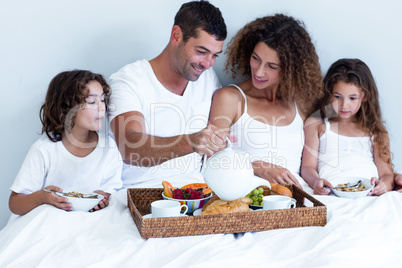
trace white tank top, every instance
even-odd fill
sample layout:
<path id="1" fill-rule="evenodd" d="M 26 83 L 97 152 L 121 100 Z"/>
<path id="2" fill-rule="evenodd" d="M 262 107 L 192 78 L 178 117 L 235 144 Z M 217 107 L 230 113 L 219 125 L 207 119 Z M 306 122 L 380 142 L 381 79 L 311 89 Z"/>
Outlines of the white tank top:
<path id="1" fill-rule="evenodd" d="M 247 98 L 243 91 L 236 85 L 231 85 L 236 87 L 241 93 L 245 100 L 244 112 L 241 116 L 230 128 L 230 134 L 238 138 L 238 142 L 231 144 L 238 152 L 250 154 L 251 161 L 255 161 L 259 160 L 277 165 L 286 168 L 294 174 L 300 174 L 301 157 L 304 143 L 303 121 L 298 112 L 297 105 L 294 120 L 289 125 L 283 126 L 269 125 L 254 119 L 247 112 Z M 274 121 L 279 122 L 285 117 L 279 117 Z"/>
<path id="2" fill-rule="evenodd" d="M 340 135 L 330 130 L 330 123 L 326 117 L 325 121 L 326 129 L 324 133 L 320 138 L 319 154 L 318 169 L 320 177 L 326 179 L 330 182 L 342 177 L 364 177 L 370 179 L 373 177 L 378 177 L 378 171 L 374 161 L 374 159 L 370 137 L 366 136 L 360 137 L 351 137 Z"/>

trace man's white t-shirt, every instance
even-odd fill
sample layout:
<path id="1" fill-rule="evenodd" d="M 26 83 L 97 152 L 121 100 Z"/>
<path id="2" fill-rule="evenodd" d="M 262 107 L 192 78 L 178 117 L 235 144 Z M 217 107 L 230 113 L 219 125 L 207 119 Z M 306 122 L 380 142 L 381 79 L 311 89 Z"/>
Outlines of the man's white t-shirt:
<path id="1" fill-rule="evenodd" d="M 167 90 L 157 79 L 150 64 L 147 60 L 140 60 L 127 65 L 111 76 L 109 81 L 112 91 L 110 102 L 109 117 L 109 123 L 118 115 L 128 112 L 135 111 L 142 113 L 145 121 L 147 134 L 160 137 L 169 137 L 197 132 L 207 126 L 212 97 L 215 90 L 222 87 L 212 67 L 205 71 L 196 82 L 189 82 L 182 97 Z M 186 174 L 200 169 L 200 155 L 193 153 L 169 160 L 160 165 L 149 167 L 132 166 L 124 164 L 122 178 L 125 187 L 154 179 L 160 180 L 167 177 Z M 130 118 L 125 121 L 118 121 L 121 130 L 125 128 L 124 125 L 130 120 L 135 120 L 135 118 Z M 132 159 L 141 161 L 137 155 L 133 154 Z M 132 144 L 128 145 L 134 148 L 139 144 Z"/>
<path id="2" fill-rule="evenodd" d="M 31 147 L 13 184 L 10 189 L 17 193 L 30 194 L 47 186 L 52 185 L 59 187 L 66 191 L 91 192 L 97 190 L 102 190 L 109 193 L 113 193 L 122 187 L 121 175 L 122 163 L 121 157 L 114 140 L 110 136 L 106 139 L 103 135 L 99 135 L 98 144 L 96 148 L 88 155 L 84 157 L 78 157 L 73 155 L 66 149 L 61 141 L 57 142 L 51 142 L 45 134 L 40 139 L 35 142 Z"/>

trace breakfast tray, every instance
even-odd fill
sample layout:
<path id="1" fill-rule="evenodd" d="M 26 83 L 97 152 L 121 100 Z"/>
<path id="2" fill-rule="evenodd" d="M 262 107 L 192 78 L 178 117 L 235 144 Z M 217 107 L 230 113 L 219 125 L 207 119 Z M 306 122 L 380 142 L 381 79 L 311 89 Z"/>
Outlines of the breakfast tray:
<path id="1" fill-rule="evenodd" d="M 150 213 L 150 205 L 153 201 L 162 199 L 163 188 L 131 188 L 127 189 L 128 206 L 134 221 L 139 231 L 142 238 L 173 237 L 181 236 L 198 235 L 225 233 L 234 233 L 253 232 L 284 228 L 290 228 L 310 226 L 324 226 L 327 222 L 327 209 L 325 205 L 313 197 L 294 185 L 284 185 L 292 191 L 293 197 L 297 201 L 296 208 L 290 209 L 268 210 L 255 211 L 213 215 L 191 216 L 168 217 L 162 218 L 144 218 L 143 216 Z"/>

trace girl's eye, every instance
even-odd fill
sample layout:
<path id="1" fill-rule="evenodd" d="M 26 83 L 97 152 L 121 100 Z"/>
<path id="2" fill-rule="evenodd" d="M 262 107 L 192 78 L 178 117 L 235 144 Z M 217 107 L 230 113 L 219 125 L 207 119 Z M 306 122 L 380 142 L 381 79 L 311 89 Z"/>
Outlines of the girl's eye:
<path id="1" fill-rule="evenodd" d="M 339 99 L 342 97 L 335 95 L 334 98 Z"/>
<path id="2" fill-rule="evenodd" d="M 356 97 L 352 97 L 349 99 L 353 100 L 357 100 L 357 98 Z"/>

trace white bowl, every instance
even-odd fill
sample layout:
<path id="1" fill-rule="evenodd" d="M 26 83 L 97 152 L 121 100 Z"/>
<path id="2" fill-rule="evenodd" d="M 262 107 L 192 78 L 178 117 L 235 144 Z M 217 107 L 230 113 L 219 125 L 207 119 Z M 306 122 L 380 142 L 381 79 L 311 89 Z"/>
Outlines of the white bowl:
<path id="1" fill-rule="evenodd" d="M 62 194 L 58 194 L 61 196 L 68 199 L 67 203 L 68 202 L 71 203 L 73 207 L 73 211 L 83 211 L 87 212 L 91 209 L 95 207 L 104 197 L 104 196 L 97 193 L 91 192 L 92 193 L 87 193 L 79 192 L 85 195 L 84 196 L 83 198 L 69 196 L 65 196 Z M 92 196 L 97 194 L 97 198 L 85 198 L 85 196 Z M 69 191 L 67 192 L 71 192 L 73 191 Z"/>
<path id="2" fill-rule="evenodd" d="M 365 187 L 367 189 L 363 191 L 353 192 L 345 192 L 338 189 L 332 189 L 332 191 L 336 196 L 341 197 L 353 199 L 355 199 L 367 196 L 368 194 L 374 186 L 375 185 L 371 185 L 371 180 L 366 178 L 360 178 L 356 177 L 350 178 L 351 177 L 347 178 L 338 179 L 331 183 L 334 187 L 339 185 L 337 184 L 357 183 L 360 179 Z"/>

